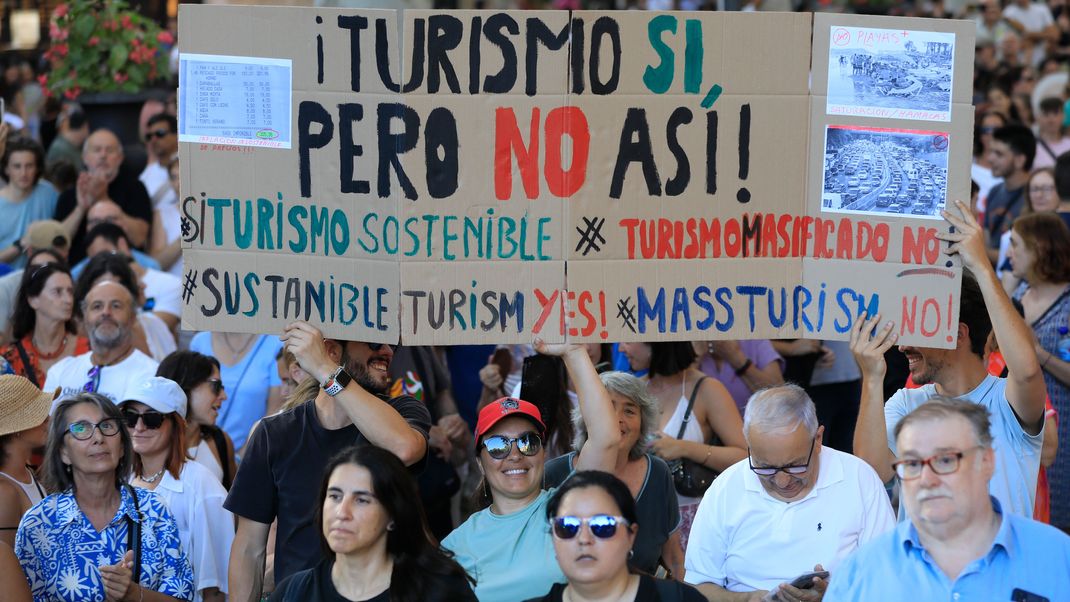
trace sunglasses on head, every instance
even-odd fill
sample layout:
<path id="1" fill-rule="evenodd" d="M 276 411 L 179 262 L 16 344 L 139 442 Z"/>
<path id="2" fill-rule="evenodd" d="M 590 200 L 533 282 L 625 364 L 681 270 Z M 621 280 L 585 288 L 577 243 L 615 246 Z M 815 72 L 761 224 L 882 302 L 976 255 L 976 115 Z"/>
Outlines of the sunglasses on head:
<path id="1" fill-rule="evenodd" d="M 158 429 L 162 426 L 164 419 L 164 414 L 156 411 L 149 411 L 141 413 L 129 408 L 124 408 L 121 412 L 124 420 L 130 429 L 135 429 L 139 419 L 141 419 L 147 429 L 153 430 Z"/>
<path id="2" fill-rule="evenodd" d="M 383 346 L 388 346 L 393 352 L 396 348 L 396 346 L 391 344 L 377 343 L 366 343 L 370 350 L 374 352 L 378 352 Z"/>
<path id="3" fill-rule="evenodd" d="M 483 439 L 482 445 L 493 459 L 500 460 L 509 456 L 512 445 L 515 441 L 518 451 L 525 456 L 533 456 L 537 454 L 542 446 L 542 441 L 538 434 L 529 431 L 522 434 L 515 438 L 512 438 L 501 435 L 490 436 Z"/>
<path id="4" fill-rule="evenodd" d="M 574 516 L 560 516 L 550 520 L 553 533 L 558 539 L 566 540 L 574 538 L 579 532 L 582 525 L 586 524 L 595 538 L 602 539 L 611 539 L 616 534 L 618 525 L 627 527 L 628 521 L 621 516 L 596 515 L 586 518 L 582 518 Z"/>
<path id="5" fill-rule="evenodd" d="M 102 368 L 101 366 L 93 365 L 87 373 L 87 382 L 83 387 L 83 392 L 93 393 L 97 391 L 99 387 L 101 376 Z"/>
<path id="6" fill-rule="evenodd" d="M 225 388 L 223 382 L 219 379 L 208 379 L 206 382 L 208 383 L 214 395 L 219 395 Z"/>
<path id="7" fill-rule="evenodd" d="M 161 128 L 151 131 L 147 132 L 145 135 L 145 141 L 150 142 L 154 138 L 162 138 L 167 136 L 172 133 L 167 129 Z"/>

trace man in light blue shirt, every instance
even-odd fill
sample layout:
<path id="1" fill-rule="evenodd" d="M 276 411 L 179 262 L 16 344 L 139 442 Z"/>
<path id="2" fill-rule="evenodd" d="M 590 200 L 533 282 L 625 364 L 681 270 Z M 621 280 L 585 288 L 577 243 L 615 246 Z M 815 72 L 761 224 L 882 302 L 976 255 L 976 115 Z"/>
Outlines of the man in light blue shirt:
<path id="1" fill-rule="evenodd" d="M 850 557 L 831 578 L 824 602 L 864 600 L 870 602 L 913 600 L 1059 601 L 1070 599 L 1070 538 L 1055 528 L 1002 510 L 1000 503 L 989 494 L 989 481 L 996 471 L 988 411 L 979 404 L 936 396 L 903 418 L 894 429 L 900 458 L 893 464 L 901 482 L 903 504 L 909 518 Z"/>

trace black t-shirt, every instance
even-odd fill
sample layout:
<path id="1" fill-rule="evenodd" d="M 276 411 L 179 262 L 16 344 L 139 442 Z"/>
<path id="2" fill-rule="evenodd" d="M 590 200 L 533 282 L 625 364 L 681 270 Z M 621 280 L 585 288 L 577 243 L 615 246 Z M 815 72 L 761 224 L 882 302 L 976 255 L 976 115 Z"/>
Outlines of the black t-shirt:
<path id="1" fill-rule="evenodd" d="M 693 587 L 684 583 L 657 579 L 644 575 L 640 575 L 640 584 L 633 602 L 705 602 L 706 598 Z M 533 598 L 526 602 L 563 602 L 563 593 L 567 584 L 555 583 L 549 593 L 541 598 Z"/>
<path id="2" fill-rule="evenodd" d="M 334 563 L 333 559 L 325 559 L 311 569 L 307 569 L 294 574 L 280 582 L 270 597 L 269 602 L 311 601 L 332 602 L 352 602 L 347 598 L 341 596 L 336 589 L 331 578 L 331 571 Z M 428 602 L 476 602 L 476 598 L 468 581 L 457 575 L 440 575 L 429 573 L 424 576 L 428 579 L 424 600 Z M 390 590 L 387 589 L 365 602 L 387 602 L 391 600 Z"/>
<path id="3" fill-rule="evenodd" d="M 985 221 L 985 228 L 990 234 L 989 245 L 993 248 L 998 248 L 1001 235 L 1010 228 L 1014 220 L 1020 213 L 1025 203 L 1025 186 L 1012 190 L 1007 189 L 1005 183 L 1001 183 L 992 188 L 986 200 Z"/>
<path id="4" fill-rule="evenodd" d="M 265 524 L 278 519 L 275 549 L 275 574 L 277 582 L 298 571 L 315 566 L 321 560 L 320 529 L 314 519 L 325 466 L 334 455 L 351 445 L 368 443 L 367 438 L 352 424 L 337 430 L 327 430 L 320 424 L 313 399 L 286 412 L 263 419 L 250 438 L 224 506 L 228 510 L 241 517 Z M 425 405 L 410 396 L 385 399 L 409 424 L 426 438 L 430 427 L 430 418 Z M 424 461 L 411 468 L 419 470 Z"/>
<path id="5" fill-rule="evenodd" d="M 640 570 L 651 574 L 656 571 L 664 544 L 680 524 L 679 507 L 671 472 L 664 460 L 647 453 L 648 467 L 646 477 L 636 501 L 636 509 L 639 530 L 634 543 L 631 565 Z M 575 451 L 546 462 L 544 470 L 544 488 L 559 487 L 574 471 Z"/>
<path id="6" fill-rule="evenodd" d="M 118 205 L 129 216 L 141 219 L 151 225 L 153 220 L 153 208 L 151 200 L 144 186 L 134 174 L 124 168 L 120 168 L 118 175 L 108 186 L 108 197 Z M 70 188 L 59 195 L 54 214 L 56 221 L 62 221 L 73 211 L 77 204 L 76 188 Z M 86 222 L 84 218 L 71 244 L 68 263 L 73 266 L 86 257 L 85 242 Z"/>

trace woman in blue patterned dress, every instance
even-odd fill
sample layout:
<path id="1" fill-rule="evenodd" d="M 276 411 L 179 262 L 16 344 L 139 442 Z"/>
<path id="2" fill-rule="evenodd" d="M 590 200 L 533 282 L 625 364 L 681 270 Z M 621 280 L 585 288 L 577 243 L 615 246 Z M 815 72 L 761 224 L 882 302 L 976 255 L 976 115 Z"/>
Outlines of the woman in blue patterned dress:
<path id="1" fill-rule="evenodd" d="M 1022 303 L 1026 322 L 1033 328 L 1037 341 L 1036 354 L 1043 370 L 1047 392 L 1059 417 L 1058 449 L 1054 463 L 1047 470 L 1050 490 L 1051 510 L 1051 524 L 1065 530 L 1070 528 L 1070 420 L 1065 419 L 1070 416 L 1070 363 L 1059 359 L 1057 345 L 1062 336 L 1058 329 L 1070 326 L 1070 230 L 1055 213 L 1023 215 L 1014 221 L 1008 254 L 1014 275 L 1024 281 L 1014 292 L 1014 298 Z"/>
<path id="2" fill-rule="evenodd" d="M 125 485 L 133 462 L 132 441 L 117 407 L 99 394 L 85 393 L 60 401 L 53 412 L 42 470 L 45 486 L 53 493 L 26 512 L 17 531 L 15 549 L 35 601 L 56 600 L 85 602 L 190 600 L 193 596 L 193 578 L 189 562 L 180 547 L 177 525 L 157 494 Z"/>

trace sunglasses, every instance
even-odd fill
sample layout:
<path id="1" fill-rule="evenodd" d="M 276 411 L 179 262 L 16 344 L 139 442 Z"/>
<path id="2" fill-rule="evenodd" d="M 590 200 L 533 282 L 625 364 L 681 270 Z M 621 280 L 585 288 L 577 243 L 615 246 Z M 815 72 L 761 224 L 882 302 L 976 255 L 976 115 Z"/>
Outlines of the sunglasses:
<path id="1" fill-rule="evenodd" d="M 154 138 L 162 138 L 167 136 L 172 133 L 167 129 L 161 129 L 163 128 L 147 132 L 145 135 L 145 141 L 150 142 Z"/>
<path id="2" fill-rule="evenodd" d="M 211 389 L 213 394 L 218 396 L 225 388 L 224 383 L 219 379 L 208 379 L 206 382 L 208 383 Z"/>
<path id="3" fill-rule="evenodd" d="M 134 429 L 140 418 L 147 429 L 154 430 L 158 429 L 162 426 L 165 415 L 156 411 L 151 411 L 140 413 L 131 409 L 123 409 L 121 413 L 129 429 Z"/>
<path id="4" fill-rule="evenodd" d="M 119 433 L 120 427 L 119 422 L 113 418 L 108 418 L 96 424 L 83 420 L 72 423 L 67 427 L 67 430 L 75 440 L 87 440 L 92 437 L 95 429 L 98 429 L 102 435 L 109 437 L 113 436 Z"/>
<path id="5" fill-rule="evenodd" d="M 384 346 L 389 347 L 393 352 L 396 348 L 396 346 L 391 344 L 375 343 L 366 343 L 366 344 L 372 352 L 377 352 Z"/>
<path id="6" fill-rule="evenodd" d="M 518 451 L 525 456 L 534 456 L 539 452 L 542 446 L 542 441 L 538 434 L 529 431 L 522 434 L 515 438 L 498 435 L 487 437 L 482 441 L 482 445 L 493 459 L 500 460 L 508 457 L 513 444 L 515 441 Z"/>
<path id="7" fill-rule="evenodd" d="M 605 540 L 613 538 L 617 531 L 618 525 L 627 527 L 628 521 L 621 516 L 596 515 L 586 518 L 582 518 L 574 516 L 561 516 L 551 519 L 551 525 L 554 536 L 563 540 L 573 539 L 579 532 L 582 525 L 586 524 L 594 537 Z"/>

